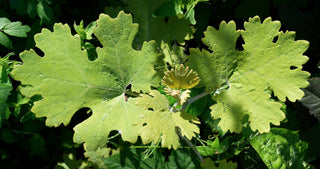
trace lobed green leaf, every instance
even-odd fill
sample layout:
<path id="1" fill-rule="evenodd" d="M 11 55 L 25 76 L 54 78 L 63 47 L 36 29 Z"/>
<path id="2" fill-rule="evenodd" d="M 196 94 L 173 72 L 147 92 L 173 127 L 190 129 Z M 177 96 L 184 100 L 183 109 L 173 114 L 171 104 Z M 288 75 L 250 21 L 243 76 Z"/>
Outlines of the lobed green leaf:
<path id="1" fill-rule="evenodd" d="M 152 90 L 150 93 L 151 96 L 147 95 L 142 95 L 142 97 L 137 99 L 136 104 L 142 107 L 146 110 L 151 110 L 141 116 L 141 120 L 138 122 L 142 126 L 139 132 L 143 143 L 146 144 L 152 141 L 156 144 L 161 138 L 161 146 L 176 149 L 180 146 L 179 141 L 180 139 L 178 133 L 179 133 L 189 139 L 192 139 L 192 137 L 195 137 L 195 133 L 200 133 L 199 129 L 194 123 L 199 123 L 197 118 L 188 114 L 184 112 L 171 112 L 169 108 L 169 103 L 166 97 L 156 90 Z"/>
<path id="2" fill-rule="evenodd" d="M 251 129 L 261 132 L 269 132 L 271 123 L 278 126 L 285 117 L 284 113 L 280 110 L 281 104 L 271 100 L 271 95 L 265 92 L 266 89 L 271 90 L 278 99 L 282 101 L 289 100 L 293 102 L 301 98 L 304 94 L 300 88 L 304 88 L 308 86 L 308 81 L 309 73 L 301 70 L 303 64 L 307 62 L 308 58 L 302 55 L 308 47 L 308 42 L 300 40 L 295 42 L 295 32 L 279 32 L 280 26 L 280 22 L 276 21 L 271 21 L 271 18 L 267 18 L 261 23 L 259 17 L 254 17 L 244 24 L 245 30 L 236 30 L 236 24 L 232 21 L 228 23 L 224 22 L 220 24 L 219 30 L 209 27 L 205 33 L 205 37 L 203 41 L 213 52 L 211 53 L 205 50 L 194 49 L 190 49 L 189 66 L 197 72 L 202 80 L 200 83 L 210 91 L 216 91 L 213 98 L 217 103 L 211 107 L 213 119 L 221 119 L 219 124 L 224 131 L 239 132 L 243 129 L 241 120 L 248 114 Z M 236 43 L 240 34 L 245 42 L 243 51 L 236 50 Z M 275 42 L 272 41 L 277 38 Z"/>
<path id="3" fill-rule="evenodd" d="M 117 130 L 121 133 L 123 140 L 133 142 L 137 140 L 139 126 L 133 126 L 133 122 L 137 121 L 140 115 L 144 110 L 134 104 L 130 98 L 127 103 L 124 97 L 124 93 L 128 85 L 132 85 L 131 90 L 137 92 L 144 91 L 148 91 L 151 85 L 160 80 L 155 79 L 156 73 L 153 67 L 157 61 L 159 56 L 156 51 L 155 42 L 144 43 L 141 51 L 134 50 L 131 46 L 134 38 L 138 30 L 138 25 L 132 23 L 131 15 L 125 14 L 121 12 L 116 19 L 111 18 L 107 15 L 101 14 L 97 23 L 98 26 L 93 30 L 95 35 L 101 43 L 103 47 L 97 49 L 98 58 L 93 61 L 88 60 L 87 52 L 81 49 L 80 37 L 71 35 L 71 31 L 68 25 L 55 24 L 53 33 L 44 28 L 41 33 L 35 36 L 36 46 L 45 54 L 42 58 L 33 50 L 22 52 L 20 55 L 24 65 L 17 65 L 12 73 L 14 78 L 22 82 L 21 92 L 28 97 L 36 95 L 41 95 L 43 99 L 35 103 L 32 110 L 38 117 L 47 117 L 46 121 L 46 125 L 51 126 L 67 125 L 76 111 L 85 107 L 91 108 L 93 114 L 90 118 L 79 124 L 74 128 L 75 132 L 74 140 L 78 143 L 86 142 L 88 151 L 102 147 L 106 142 L 109 132 L 113 130 Z"/>

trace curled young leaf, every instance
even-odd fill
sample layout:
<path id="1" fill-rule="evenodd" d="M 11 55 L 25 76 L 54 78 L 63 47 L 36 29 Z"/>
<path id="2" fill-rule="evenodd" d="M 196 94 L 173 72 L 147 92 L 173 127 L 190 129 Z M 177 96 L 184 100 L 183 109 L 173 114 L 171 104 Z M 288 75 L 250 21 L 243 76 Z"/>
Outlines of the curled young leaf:
<path id="1" fill-rule="evenodd" d="M 179 98 L 179 105 L 183 105 L 190 96 L 190 92 L 192 91 L 188 90 L 184 90 L 186 91 L 182 92 Z"/>
<path id="2" fill-rule="evenodd" d="M 175 69 L 166 72 L 164 77 L 162 80 L 162 84 L 173 89 L 189 89 L 195 87 L 200 81 L 200 79 L 197 73 L 191 69 L 189 71 L 189 67 L 187 66 L 186 68 L 182 63 L 180 66 L 176 66 Z"/>

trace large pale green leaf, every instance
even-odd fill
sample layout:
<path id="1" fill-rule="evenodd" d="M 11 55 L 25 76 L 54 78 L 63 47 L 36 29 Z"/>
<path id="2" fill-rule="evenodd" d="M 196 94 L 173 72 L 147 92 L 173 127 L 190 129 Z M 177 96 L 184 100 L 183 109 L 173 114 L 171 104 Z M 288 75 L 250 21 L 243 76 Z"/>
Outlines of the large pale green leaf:
<path id="1" fill-rule="evenodd" d="M 177 149 L 179 146 L 179 137 L 177 132 L 181 132 L 181 135 L 189 139 L 195 136 L 195 133 L 199 133 L 199 128 L 194 124 L 190 122 L 198 123 L 198 119 L 194 116 L 189 115 L 188 113 L 182 112 L 171 112 L 169 108 L 169 103 L 165 96 L 161 94 L 157 91 L 153 90 L 150 93 L 151 96 L 147 95 L 143 95 L 142 97 L 137 100 L 137 104 L 147 110 L 152 110 L 147 113 L 143 114 L 140 122 L 142 126 L 140 133 L 141 139 L 144 144 L 151 142 L 157 143 L 161 137 L 161 146 L 171 148 Z"/>
<path id="2" fill-rule="evenodd" d="M 299 133 L 285 129 L 279 128 L 272 128 L 269 133 L 262 134 L 251 132 L 250 129 L 245 129 L 243 133 L 249 142 L 252 146 L 257 152 L 268 168 L 273 169 L 293 169 L 308 168 L 308 164 L 305 162 L 303 160 L 306 153 L 306 149 L 308 148 L 308 144 L 299 140 Z"/>
<path id="3" fill-rule="evenodd" d="M 131 99 L 126 103 L 123 93 L 129 84 L 131 84 L 131 89 L 137 92 L 144 91 L 148 91 L 156 73 L 153 67 L 154 63 L 158 60 L 158 55 L 156 52 L 155 42 L 144 43 L 141 51 L 132 50 L 132 42 L 138 30 L 138 25 L 132 23 L 132 16 L 122 12 L 114 19 L 106 15 L 101 14 L 97 23 L 98 26 L 94 29 L 94 34 L 99 40 L 103 47 L 97 49 L 98 58 L 92 62 L 88 60 L 87 52 L 81 49 L 80 36 L 72 36 L 69 25 L 55 24 L 53 33 L 44 28 L 41 33 L 35 36 L 36 46 L 45 53 L 43 57 L 39 57 L 35 50 L 26 51 L 20 54 L 23 64 L 15 67 L 13 72 L 14 78 L 22 82 L 21 92 L 28 97 L 36 95 L 41 95 L 43 99 L 35 103 L 32 110 L 38 117 L 47 117 L 46 121 L 46 125 L 51 126 L 58 126 L 62 123 L 66 126 L 76 111 L 84 107 L 92 108 L 92 116 L 75 127 L 75 133 L 74 140 L 79 143 L 86 142 L 88 151 L 104 145 L 111 130 L 117 130 L 122 133 L 122 138 L 126 141 L 136 142 L 139 126 L 133 127 L 131 122 L 135 121 L 144 110 L 132 103 Z"/>
<path id="4" fill-rule="evenodd" d="M 207 90 L 213 91 L 217 89 L 226 82 L 233 72 L 237 65 L 241 60 L 240 52 L 235 50 L 236 42 L 240 35 L 240 31 L 236 29 L 235 23 L 231 21 L 230 23 L 222 22 L 220 25 L 220 30 L 217 30 L 212 27 L 208 27 L 207 31 L 204 33 L 206 37 L 202 40 L 208 46 L 210 50 L 214 50 L 214 53 L 211 53 L 205 50 L 201 51 L 198 49 L 190 49 L 189 62 L 186 64 L 189 64 L 191 68 L 195 68 L 194 70 L 198 73 L 201 79 L 200 84 L 207 87 Z"/>
<path id="5" fill-rule="evenodd" d="M 224 131 L 240 132 L 242 128 L 241 121 L 245 115 L 249 115 L 250 127 L 254 130 L 261 132 L 269 132 L 271 123 L 278 126 L 285 117 L 284 113 L 280 110 L 281 104 L 270 100 L 271 95 L 264 90 L 271 90 L 278 99 L 282 101 L 288 100 L 295 101 L 305 95 L 300 88 L 308 87 L 308 81 L 309 73 L 301 70 L 303 64 L 307 62 L 308 58 L 302 55 L 308 47 L 308 42 L 300 40 L 295 42 L 295 32 L 279 32 L 280 26 L 280 22 L 271 20 L 269 17 L 261 23 L 259 16 L 250 19 L 244 25 L 245 30 L 237 31 L 235 23 L 232 21 L 228 23 L 224 22 L 220 24 L 219 30 L 209 27 L 205 33 L 205 37 L 203 41 L 213 52 L 211 53 L 205 50 L 201 51 L 197 49 L 190 50 L 189 64 L 200 76 L 202 85 L 206 86 L 208 91 L 216 91 L 214 99 L 218 103 L 211 107 L 213 119 L 221 119 L 219 124 Z M 236 42 L 240 34 L 245 42 L 243 51 L 236 50 Z"/>
<path id="6" fill-rule="evenodd" d="M 118 130 L 121 134 L 123 140 L 132 142 L 136 142 L 138 136 L 141 129 L 141 125 L 136 125 L 139 120 L 141 115 L 147 113 L 147 111 L 138 106 L 136 106 L 134 100 L 130 99 L 126 102 L 123 95 L 121 95 L 109 101 L 104 101 L 97 105 L 92 108 L 93 114 L 90 118 L 79 124 L 74 128 L 75 132 L 74 137 L 74 141 L 78 143 L 86 142 L 86 149 L 89 151 L 94 150 L 105 145 L 109 135 L 110 131 L 114 130 Z"/>

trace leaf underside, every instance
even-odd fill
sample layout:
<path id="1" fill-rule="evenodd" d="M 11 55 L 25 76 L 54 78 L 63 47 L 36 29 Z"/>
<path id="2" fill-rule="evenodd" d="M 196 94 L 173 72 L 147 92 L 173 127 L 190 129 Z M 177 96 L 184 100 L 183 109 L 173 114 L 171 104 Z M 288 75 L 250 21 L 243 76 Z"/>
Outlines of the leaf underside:
<path id="1" fill-rule="evenodd" d="M 311 115 L 314 115 L 320 122 L 320 78 L 316 77 L 314 78 L 312 78 L 309 80 L 310 84 L 311 85 L 304 89 L 303 89 L 305 96 L 301 99 L 301 103 L 306 107 L 309 108 L 309 111 Z"/>
<path id="2" fill-rule="evenodd" d="M 210 91 L 214 91 L 227 84 L 227 89 L 215 94 L 213 98 L 217 103 L 211 107 L 213 119 L 221 119 L 219 124 L 224 131 L 241 132 L 242 128 L 242 120 L 247 114 L 249 117 L 250 126 L 253 131 L 266 132 L 270 131 L 270 123 L 278 126 L 285 117 L 284 113 L 280 110 L 281 104 L 270 99 L 271 95 L 264 91 L 271 90 L 279 100 L 284 101 L 288 99 L 293 102 L 301 98 L 304 94 L 300 88 L 304 88 L 308 86 L 308 81 L 309 73 L 301 70 L 303 64 L 307 62 L 308 58 L 302 54 L 308 49 L 308 42 L 300 40 L 295 42 L 295 32 L 279 32 L 280 26 L 280 22 L 271 20 L 269 17 L 261 23 L 259 17 L 250 18 L 244 25 L 245 30 L 236 30 L 236 25 L 232 20 L 228 23 L 224 22 L 220 24 L 219 31 L 209 26 L 202 41 L 214 52 L 211 53 L 205 50 L 191 49 L 189 59 L 188 65 L 199 74 L 201 79 L 200 84 L 205 87 Z M 241 34 L 244 41 L 243 51 L 236 50 L 236 43 Z M 276 42 L 272 42 L 277 38 Z"/>

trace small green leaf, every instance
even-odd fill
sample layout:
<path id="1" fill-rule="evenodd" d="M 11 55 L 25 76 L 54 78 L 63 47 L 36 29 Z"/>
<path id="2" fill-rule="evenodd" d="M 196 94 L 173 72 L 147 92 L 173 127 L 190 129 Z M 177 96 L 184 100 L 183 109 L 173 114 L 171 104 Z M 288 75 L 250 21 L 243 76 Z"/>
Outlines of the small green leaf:
<path id="1" fill-rule="evenodd" d="M 11 49 L 13 48 L 12 43 L 12 42 L 6 34 L 1 31 L 0 32 L 0 44 L 1 44 L 6 47 L 6 48 Z"/>
<path id="2" fill-rule="evenodd" d="M 53 22 L 53 16 L 54 16 L 52 8 L 50 7 L 46 1 L 42 0 L 37 4 L 37 11 L 38 15 L 40 18 L 43 24 L 44 23 L 49 24 Z"/>
<path id="3" fill-rule="evenodd" d="M 207 143 L 206 141 L 207 146 L 196 146 L 196 148 L 199 152 L 201 155 L 206 156 L 210 156 L 214 154 L 220 154 L 224 152 L 228 149 L 228 146 L 225 146 L 222 142 L 220 145 L 220 141 L 218 137 L 213 141 L 208 140 Z"/>
<path id="4" fill-rule="evenodd" d="M 32 0 L 27 0 L 27 13 L 30 18 L 35 18 L 35 17 L 37 14 L 37 8 L 36 1 Z"/>
<path id="5" fill-rule="evenodd" d="M 95 21 L 92 22 L 86 27 L 84 31 L 86 32 L 86 39 L 90 40 L 91 38 L 92 40 L 93 29 L 97 26 L 97 22 Z"/>
<path id="6" fill-rule="evenodd" d="M 44 0 L 47 4 L 51 5 L 53 2 L 53 0 Z"/>
<path id="7" fill-rule="evenodd" d="M 94 28 L 97 26 L 97 22 L 96 21 L 92 22 L 85 28 L 84 27 L 84 23 L 82 20 L 79 25 L 75 25 L 77 24 L 75 22 L 73 26 L 75 30 L 80 36 L 83 40 L 88 40 L 92 39 L 93 29 Z"/>
<path id="8" fill-rule="evenodd" d="M 19 37 L 27 37 L 27 34 L 25 34 L 31 30 L 31 28 L 30 27 L 26 25 L 22 25 L 22 23 L 18 21 L 16 22 L 12 22 L 8 24 L 4 27 L 4 32 L 8 34 L 9 35 Z"/>
<path id="9" fill-rule="evenodd" d="M 73 27 L 77 34 L 79 34 L 82 39 L 86 39 L 86 36 L 84 30 L 84 25 L 83 20 L 78 24 L 80 25 L 76 25 L 75 21 Z"/>
<path id="10" fill-rule="evenodd" d="M 195 25 L 197 23 L 195 19 L 195 11 L 193 7 L 188 13 L 189 14 L 185 17 L 188 18 L 191 24 Z"/>
<path id="11" fill-rule="evenodd" d="M 4 27 L 5 26 L 11 22 L 9 19 L 3 17 L 1 18 L 0 19 L 0 29 L 1 31 Z"/>

